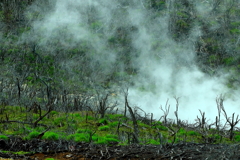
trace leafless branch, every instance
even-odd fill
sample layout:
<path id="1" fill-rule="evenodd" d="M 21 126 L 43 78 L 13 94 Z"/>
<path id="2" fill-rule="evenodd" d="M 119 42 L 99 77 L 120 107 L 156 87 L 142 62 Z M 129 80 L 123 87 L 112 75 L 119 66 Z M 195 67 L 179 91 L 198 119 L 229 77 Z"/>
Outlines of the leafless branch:
<path id="1" fill-rule="evenodd" d="M 138 136 L 139 138 L 138 134 L 139 136 L 139 131 L 137 122 L 136 118 L 132 109 L 129 105 L 127 97 L 128 95 L 128 88 L 127 91 L 125 93 L 125 105 L 128 109 L 130 113 L 133 123 L 134 129 L 134 133 L 133 133 L 135 140 L 136 143 L 139 143 L 140 142 Z"/>
<path id="2" fill-rule="evenodd" d="M 162 110 L 164 114 L 162 117 L 164 118 L 164 124 L 168 123 L 167 122 L 167 117 L 169 113 L 170 105 L 168 103 L 169 99 L 168 98 L 165 105 L 165 109 L 162 108 L 162 104 L 160 107 L 161 111 Z"/>

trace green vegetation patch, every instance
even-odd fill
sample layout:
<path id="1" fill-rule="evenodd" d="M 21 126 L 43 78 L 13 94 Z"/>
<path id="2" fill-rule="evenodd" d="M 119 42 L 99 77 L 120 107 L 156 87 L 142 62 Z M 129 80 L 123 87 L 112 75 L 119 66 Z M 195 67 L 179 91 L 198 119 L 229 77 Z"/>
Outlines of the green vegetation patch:
<path id="1" fill-rule="evenodd" d="M 8 153 L 20 155 L 30 154 L 34 152 L 30 152 L 20 151 L 16 152 L 8 151 L 0 151 L 0 152 L 4 153 Z M 0 160 L 1 160 L 1 159 L 0 158 Z"/>
<path id="2" fill-rule="evenodd" d="M 188 131 L 187 134 L 189 136 L 196 136 L 200 135 L 198 132 L 194 131 Z"/>
<path id="3" fill-rule="evenodd" d="M 0 135 L 0 139 L 4 140 L 8 140 L 9 138 L 8 137 L 4 135 Z"/>
<path id="4" fill-rule="evenodd" d="M 98 127 L 98 130 L 101 131 L 107 131 L 111 128 L 107 125 L 102 126 Z"/>
<path id="5" fill-rule="evenodd" d="M 114 121 L 116 122 L 112 122 L 108 124 L 110 127 L 117 127 L 119 123 L 119 121 Z"/>
<path id="6" fill-rule="evenodd" d="M 99 120 L 99 123 L 103 123 L 101 124 L 107 125 L 108 123 L 107 119 L 105 118 L 103 118 Z"/>
<path id="7" fill-rule="evenodd" d="M 109 135 L 98 137 L 97 138 L 95 142 L 97 144 L 106 144 L 113 143 L 117 143 L 120 141 L 118 140 L 116 135 L 110 135 L 109 133 Z"/>
<path id="8" fill-rule="evenodd" d="M 37 138 L 38 137 L 40 133 L 37 131 L 34 131 L 30 132 L 28 136 L 25 138 L 28 140 L 35 138 Z"/>
<path id="9" fill-rule="evenodd" d="M 147 143 L 147 144 L 158 145 L 160 144 L 160 142 L 153 139 L 149 139 Z"/>
<path id="10" fill-rule="evenodd" d="M 58 134 L 54 132 L 46 132 L 42 138 L 42 139 L 51 140 L 59 140 L 59 134 Z"/>
<path id="11" fill-rule="evenodd" d="M 70 134 L 67 138 L 68 140 L 72 140 L 76 142 L 90 142 L 90 134 L 86 133 L 76 133 L 71 135 Z"/>
<path id="12" fill-rule="evenodd" d="M 77 129 L 77 133 L 87 133 L 92 134 L 93 133 L 92 130 L 88 129 Z"/>
<path id="13" fill-rule="evenodd" d="M 240 142 L 240 135 L 236 135 L 234 138 L 234 139 L 236 142 Z"/>

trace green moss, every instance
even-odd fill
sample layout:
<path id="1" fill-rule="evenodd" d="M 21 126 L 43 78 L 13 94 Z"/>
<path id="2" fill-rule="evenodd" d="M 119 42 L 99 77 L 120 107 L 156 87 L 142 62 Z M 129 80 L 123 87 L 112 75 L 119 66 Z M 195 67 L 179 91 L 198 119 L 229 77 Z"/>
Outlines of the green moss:
<path id="1" fill-rule="evenodd" d="M 99 144 L 107 144 L 107 142 L 105 138 L 103 137 L 98 137 L 97 141 L 94 143 Z"/>
<path id="2" fill-rule="evenodd" d="M 240 142 L 240 135 L 236 135 L 234 138 L 236 142 Z"/>
<path id="3" fill-rule="evenodd" d="M 59 113 L 56 111 L 51 111 L 50 114 L 53 115 L 57 115 Z"/>
<path id="4" fill-rule="evenodd" d="M 4 135 L 0 135 L 0 139 L 4 140 L 8 140 L 9 138 L 8 137 Z"/>
<path id="5" fill-rule="evenodd" d="M 60 126 L 60 127 L 65 125 L 65 118 L 64 117 L 61 117 L 57 118 L 53 121 L 54 125 L 59 126 Z"/>
<path id="6" fill-rule="evenodd" d="M 148 144 L 159 145 L 160 143 L 160 142 L 153 139 L 149 139 L 147 143 Z"/>
<path id="7" fill-rule="evenodd" d="M 80 119 L 84 119 L 83 118 L 79 113 L 77 113 L 73 114 L 74 117 L 80 120 Z"/>
<path id="8" fill-rule="evenodd" d="M 167 127 L 166 127 L 162 125 L 158 126 L 155 127 L 157 128 L 161 131 L 167 131 L 168 130 Z"/>
<path id="9" fill-rule="evenodd" d="M 98 127 L 98 130 L 103 131 L 107 131 L 111 128 L 109 126 L 105 125 L 106 126 L 102 126 Z"/>
<path id="10" fill-rule="evenodd" d="M 120 121 L 117 121 L 107 124 L 111 127 L 117 127 L 119 122 Z"/>
<path id="11" fill-rule="evenodd" d="M 187 135 L 192 136 L 196 136 L 200 134 L 195 131 L 189 131 L 188 130 Z"/>
<path id="12" fill-rule="evenodd" d="M 13 152 L 14 154 L 23 155 L 31 153 L 32 152 L 28 152 L 20 151 L 18 152 Z"/>
<path id="13" fill-rule="evenodd" d="M 118 120 L 120 118 L 125 117 L 123 115 L 119 114 L 109 114 L 105 116 L 112 120 Z"/>
<path id="14" fill-rule="evenodd" d="M 47 129 L 41 126 L 38 127 L 36 127 L 35 130 L 39 132 L 42 132 L 46 130 Z"/>
<path id="15" fill-rule="evenodd" d="M 28 136 L 25 138 L 29 140 L 31 139 L 36 138 L 38 137 L 40 133 L 36 131 L 31 131 L 33 132 L 30 132 Z"/>
<path id="16" fill-rule="evenodd" d="M 58 140 L 59 138 L 59 134 L 52 132 L 46 132 L 42 138 L 42 139 L 51 140 Z"/>
<path id="17" fill-rule="evenodd" d="M 178 132 L 178 135 L 186 135 L 187 133 L 185 129 L 184 128 L 180 128 Z"/>
<path id="18" fill-rule="evenodd" d="M 138 122 L 138 124 L 140 127 L 144 127 L 148 128 L 150 126 L 141 122 Z"/>
<path id="19" fill-rule="evenodd" d="M 117 135 L 109 134 L 104 137 L 109 138 L 119 139 L 118 138 L 118 136 Z"/>
<path id="20" fill-rule="evenodd" d="M 91 116 L 87 116 L 87 119 L 90 120 L 95 120 L 95 118 Z M 85 117 L 85 119 L 86 119 L 86 118 Z"/>
<path id="21" fill-rule="evenodd" d="M 7 151 L 3 151 L 1 150 L 0 152 L 5 153 L 9 153 L 13 154 L 22 155 L 33 153 L 34 152 L 27 152 L 21 151 L 17 152 Z M 0 158 L 0 160 L 1 160 L 1 159 Z"/>
<path id="22" fill-rule="evenodd" d="M 119 140 L 114 138 L 105 138 L 106 142 L 108 143 L 115 142 L 119 142 Z"/>
<path id="23" fill-rule="evenodd" d="M 76 142 L 89 142 L 90 138 L 90 135 L 86 133 L 77 133 L 70 135 L 66 138 L 69 140 L 72 140 Z"/>
<path id="24" fill-rule="evenodd" d="M 92 130 L 88 129 L 77 129 L 77 133 L 87 133 L 92 134 Z"/>
<path id="25" fill-rule="evenodd" d="M 99 124 L 100 123 L 107 125 L 108 123 L 108 121 L 104 118 L 103 118 L 99 120 Z"/>

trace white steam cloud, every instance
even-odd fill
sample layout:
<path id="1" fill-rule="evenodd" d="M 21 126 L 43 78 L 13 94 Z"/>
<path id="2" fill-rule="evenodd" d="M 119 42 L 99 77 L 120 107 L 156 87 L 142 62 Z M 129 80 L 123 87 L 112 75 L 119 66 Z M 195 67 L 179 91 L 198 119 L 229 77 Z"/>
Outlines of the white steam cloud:
<path id="1" fill-rule="evenodd" d="M 171 106 L 169 118 L 174 118 L 175 102 L 174 97 L 180 97 L 179 102 L 179 119 L 193 121 L 199 113 L 199 109 L 206 113 L 206 117 L 213 120 L 217 114 L 216 97 L 225 94 L 227 99 L 224 104 L 226 111 L 230 114 L 238 111 L 239 101 L 234 100 L 236 94 L 224 85 L 227 74 L 216 77 L 211 77 L 200 71 L 196 64 L 194 43 L 199 36 L 201 36 L 201 31 L 197 25 L 191 31 L 187 40 L 178 43 L 169 36 L 169 15 L 167 11 L 163 11 L 161 15 L 156 16 L 139 1 L 134 0 L 130 2 L 129 0 L 124 1 L 110 0 L 56 0 L 54 3 L 51 11 L 47 12 L 44 17 L 33 23 L 33 28 L 34 32 L 37 36 L 44 37 L 39 43 L 40 47 L 46 45 L 57 39 L 65 48 L 84 43 L 88 43 L 92 47 L 96 53 L 94 56 L 89 53 L 88 57 L 92 57 L 93 61 L 98 60 L 107 65 L 105 73 L 110 72 L 113 63 L 117 61 L 116 57 L 121 51 L 121 47 L 116 48 L 110 47 L 107 42 L 116 32 L 118 27 L 133 28 L 138 28 L 133 32 L 127 32 L 132 41 L 128 45 L 136 50 L 137 56 L 131 59 L 134 65 L 138 70 L 138 75 L 133 78 L 134 85 L 129 87 L 129 100 L 132 106 L 136 105 L 140 107 L 148 113 L 154 113 L 154 118 L 159 118 L 163 114 L 159 107 L 165 104 L 168 98 Z M 211 11 L 211 5 L 204 3 L 197 2 L 197 12 L 203 16 L 208 16 L 205 10 Z M 79 62 L 76 60 L 68 60 L 70 66 Z M 35 3 L 30 10 L 36 10 L 37 5 Z M 51 49 L 56 50 L 53 46 Z"/>

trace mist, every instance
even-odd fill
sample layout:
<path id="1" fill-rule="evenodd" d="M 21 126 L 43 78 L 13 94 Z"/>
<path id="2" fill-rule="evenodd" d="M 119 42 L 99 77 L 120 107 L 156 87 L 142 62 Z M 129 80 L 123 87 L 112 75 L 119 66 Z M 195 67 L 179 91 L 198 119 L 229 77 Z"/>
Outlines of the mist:
<path id="1" fill-rule="evenodd" d="M 169 118 L 175 119 L 174 113 L 176 104 L 174 97 L 179 97 L 179 118 L 193 123 L 197 115 L 200 115 L 199 110 L 206 113 L 207 118 L 213 121 L 217 115 L 217 111 L 216 98 L 222 95 L 225 96 L 224 106 L 229 115 L 238 111 L 240 102 L 237 98 L 238 91 L 230 89 L 226 85 L 227 78 L 232 74 L 221 69 L 215 71 L 218 73 L 212 76 L 202 71 L 197 63 L 195 43 L 202 36 L 202 32 L 200 24 L 195 24 L 191 29 L 187 37 L 180 41 L 176 41 L 170 32 L 171 25 L 170 21 L 171 17 L 170 13 L 174 11 L 173 2 L 168 1 L 165 9 L 162 10 L 160 15 L 156 15 L 152 10 L 147 8 L 145 0 L 123 0 L 119 1 L 115 0 L 59 0 L 49 2 L 47 7 L 39 5 L 38 0 L 26 10 L 26 14 L 36 12 L 40 12 L 42 15 L 35 20 L 30 20 L 32 28 L 30 32 L 22 35 L 21 41 L 33 41 L 37 43 L 39 48 L 46 50 L 46 54 L 53 54 L 57 57 L 59 52 L 65 48 L 84 47 L 88 48 L 87 58 L 91 60 L 89 66 L 94 70 L 88 78 L 94 83 L 104 81 L 113 71 L 124 72 L 134 72 L 134 76 L 130 76 L 114 87 L 124 89 L 129 88 L 129 102 L 132 107 L 137 106 L 141 108 L 148 113 L 154 113 L 154 118 L 159 119 L 164 113 L 158 108 L 162 105 L 164 109 L 164 105 L 169 98 L 170 109 Z M 78 67 L 84 67 L 78 64 L 85 61 L 75 54 L 71 59 L 62 58 L 62 67 L 66 69 L 73 79 L 77 81 L 81 75 L 77 74 L 72 70 Z M 213 6 L 209 3 L 201 2 L 192 2 L 196 8 L 196 12 L 204 18 L 210 19 L 209 14 Z M 127 43 L 117 41 L 111 38 L 115 36 L 122 38 Z M 218 28 L 220 24 L 216 24 L 212 29 Z M 126 64 L 130 64 L 131 69 L 126 68 Z M 122 56 L 127 58 L 118 58 Z M 110 42 L 114 40 L 114 44 Z M 122 107 L 125 103 L 121 103 Z"/>

